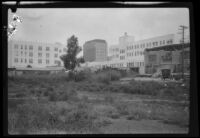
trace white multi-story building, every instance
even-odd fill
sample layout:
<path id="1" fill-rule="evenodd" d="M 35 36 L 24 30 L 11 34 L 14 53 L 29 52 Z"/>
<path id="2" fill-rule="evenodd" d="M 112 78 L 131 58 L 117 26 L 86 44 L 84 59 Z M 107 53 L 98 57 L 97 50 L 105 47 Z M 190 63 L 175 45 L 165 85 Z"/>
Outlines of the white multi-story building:
<path id="1" fill-rule="evenodd" d="M 61 61 L 60 56 L 66 53 L 66 47 L 63 45 L 59 43 L 52 44 L 48 43 L 35 42 L 25 41 L 20 41 L 12 40 L 8 42 L 8 68 L 17 67 L 25 67 L 30 66 L 33 68 L 42 68 L 50 66 L 63 66 L 63 62 Z"/>
<path id="2" fill-rule="evenodd" d="M 144 50 L 147 48 L 160 47 L 158 46 L 170 45 L 175 43 L 175 38 L 174 34 L 170 34 L 161 36 L 154 37 L 147 39 L 136 41 L 135 41 L 133 36 L 128 36 L 126 32 L 124 35 L 125 36 L 120 37 L 119 40 L 119 44 L 113 45 L 112 44 L 109 48 L 108 54 L 110 58 L 110 60 L 109 61 L 96 63 L 95 62 L 87 63 L 87 66 L 93 67 L 93 66 L 97 67 L 101 67 L 105 66 L 121 68 L 130 68 L 138 70 L 142 75 L 144 72 Z"/>

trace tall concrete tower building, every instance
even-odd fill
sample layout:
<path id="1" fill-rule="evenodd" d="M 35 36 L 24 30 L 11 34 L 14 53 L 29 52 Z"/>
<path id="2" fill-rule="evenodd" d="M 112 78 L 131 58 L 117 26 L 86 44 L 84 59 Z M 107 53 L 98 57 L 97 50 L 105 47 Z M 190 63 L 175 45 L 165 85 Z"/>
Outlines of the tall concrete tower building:
<path id="1" fill-rule="evenodd" d="M 107 42 L 105 40 L 99 39 L 95 39 L 90 41 L 85 42 L 85 44 L 83 46 L 83 55 L 84 59 L 86 62 L 99 61 L 106 61 L 107 59 Z"/>

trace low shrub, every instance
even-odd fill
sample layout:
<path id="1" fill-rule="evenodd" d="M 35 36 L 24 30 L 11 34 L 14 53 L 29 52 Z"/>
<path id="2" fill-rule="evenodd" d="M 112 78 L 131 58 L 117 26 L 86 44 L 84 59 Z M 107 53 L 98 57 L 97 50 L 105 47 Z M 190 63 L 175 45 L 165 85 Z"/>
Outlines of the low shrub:
<path id="1" fill-rule="evenodd" d="M 152 81 L 147 82 L 137 81 L 132 80 L 129 84 L 127 84 L 119 85 L 120 88 L 119 88 L 122 92 L 126 93 L 137 94 L 143 94 L 152 95 L 156 95 L 160 92 L 158 91 L 164 87 L 164 86 L 156 82 Z"/>
<path id="2" fill-rule="evenodd" d="M 77 82 L 85 80 L 86 78 L 87 77 L 85 72 L 83 71 L 81 71 L 75 74 L 75 81 Z"/>
<path id="3" fill-rule="evenodd" d="M 78 99 L 77 94 L 77 92 L 73 89 L 68 89 L 68 90 L 59 95 L 59 100 L 63 101 L 72 100 L 77 100 Z"/>
<path id="4" fill-rule="evenodd" d="M 85 96 L 82 97 L 82 101 L 86 102 L 90 101 L 89 100 L 88 96 L 83 95 Z"/>
<path id="5" fill-rule="evenodd" d="M 97 81 L 105 84 L 110 84 L 110 76 L 105 73 L 100 73 L 95 76 Z"/>
<path id="6" fill-rule="evenodd" d="M 108 76 L 110 73 L 111 81 L 115 81 L 120 79 L 121 77 L 121 73 L 118 71 L 112 70 L 108 72 Z"/>
<path id="7" fill-rule="evenodd" d="M 114 98 L 110 95 L 112 94 L 106 94 L 104 98 L 104 101 L 107 103 L 113 103 L 114 102 Z"/>
<path id="8" fill-rule="evenodd" d="M 24 93 L 18 93 L 14 96 L 18 98 L 25 97 L 27 95 Z"/>
<path id="9" fill-rule="evenodd" d="M 173 77 L 175 80 L 179 80 L 182 79 L 182 75 L 180 74 L 176 74 L 178 75 L 173 75 Z"/>
<path id="10" fill-rule="evenodd" d="M 49 95 L 49 91 L 45 91 L 43 94 L 44 96 L 48 96 Z"/>
<path id="11" fill-rule="evenodd" d="M 129 114 L 129 110 L 126 104 L 124 103 L 117 103 L 116 102 L 115 107 L 118 111 L 119 114 L 122 115 L 128 115 Z"/>
<path id="12" fill-rule="evenodd" d="M 139 120 L 149 118 L 147 116 L 147 112 L 144 111 L 144 109 L 138 110 L 139 109 L 135 109 L 131 111 L 127 117 L 128 120 Z"/>
<path id="13" fill-rule="evenodd" d="M 49 95 L 49 101 L 58 101 L 59 99 L 60 98 L 58 93 L 54 92 L 50 92 Z"/>
<path id="14" fill-rule="evenodd" d="M 95 127 L 94 120 L 96 119 L 96 115 L 91 112 L 91 107 L 86 104 L 81 102 L 82 103 L 78 103 L 74 109 L 67 113 L 67 115 L 65 117 L 65 125 L 66 125 L 65 129 L 68 131 L 72 130 L 77 132 L 78 133 L 84 133 L 84 131 L 94 131 Z"/>
<path id="15" fill-rule="evenodd" d="M 43 105 L 38 103 L 35 101 L 32 102 L 26 103 L 20 105 L 16 108 L 16 112 L 9 111 L 8 114 L 8 127 L 9 131 L 13 130 L 23 134 L 27 132 L 28 131 L 30 132 L 37 131 L 43 128 L 48 128 L 52 129 L 53 128 L 57 128 L 60 123 L 59 119 L 58 121 L 58 115 L 55 113 L 57 112 L 54 108 L 53 110 L 48 108 Z"/>
<path id="16" fill-rule="evenodd" d="M 69 71 L 68 73 L 67 80 L 74 80 L 75 78 L 75 73 L 73 71 Z"/>

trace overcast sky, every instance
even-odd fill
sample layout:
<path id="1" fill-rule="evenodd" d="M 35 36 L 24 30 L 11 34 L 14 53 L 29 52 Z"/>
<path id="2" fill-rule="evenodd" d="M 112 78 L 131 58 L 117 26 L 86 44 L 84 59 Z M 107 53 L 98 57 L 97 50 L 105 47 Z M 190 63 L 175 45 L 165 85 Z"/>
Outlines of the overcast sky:
<path id="1" fill-rule="evenodd" d="M 109 45 L 118 44 L 118 38 L 126 32 L 130 35 L 134 36 L 135 40 L 139 40 L 156 36 L 174 33 L 177 34 L 179 25 L 184 25 L 189 26 L 189 10 L 185 8 L 106 8 L 83 8 L 53 9 L 25 8 L 27 9 L 17 9 L 17 13 L 22 19 L 22 23 L 18 26 L 16 34 L 10 39 L 13 39 L 31 41 L 38 41 L 52 43 L 59 42 L 66 45 L 67 38 L 73 35 L 77 36 L 79 41 L 79 45 L 82 46 L 86 41 L 94 39 L 105 39 Z M 8 24 L 12 16 L 12 14 L 9 10 L 9 15 Z"/>

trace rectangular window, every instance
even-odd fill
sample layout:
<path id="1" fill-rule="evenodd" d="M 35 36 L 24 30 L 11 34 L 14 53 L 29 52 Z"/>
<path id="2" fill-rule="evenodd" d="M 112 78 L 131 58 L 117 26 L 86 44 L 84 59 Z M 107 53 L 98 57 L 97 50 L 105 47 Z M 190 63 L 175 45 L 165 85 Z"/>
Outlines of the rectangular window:
<path id="1" fill-rule="evenodd" d="M 155 45 L 158 46 L 158 42 L 155 42 Z"/>
<path id="2" fill-rule="evenodd" d="M 33 63 L 33 59 L 29 59 L 29 63 Z"/>
<path id="3" fill-rule="evenodd" d="M 18 58 L 15 58 L 14 61 L 16 64 L 18 62 Z"/>
<path id="4" fill-rule="evenodd" d="M 42 53 L 38 53 L 38 57 L 42 57 Z"/>
<path id="5" fill-rule="evenodd" d="M 46 53 L 46 57 L 49 58 L 50 54 L 48 53 Z"/>
<path id="6" fill-rule="evenodd" d="M 23 63 L 23 59 L 21 59 L 21 63 Z"/>
<path id="7" fill-rule="evenodd" d="M 25 60 L 25 64 L 27 62 L 26 58 Z"/>
<path id="8" fill-rule="evenodd" d="M 46 47 L 46 51 L 49 51 L 51 49 L 48 47 Z"/>
<path id="9" fill-rule="evenodd" d="M 21 49 L 23 49 L 23 45 L 21 45 Z"/>
<path id="10" fill-rule="evenodd" d="M 165 45 L 165 40 L 163 40 L 163 45 Z"/>
<path id="11" fill-rule="evenodd" d="M 120 56 L 120 60 L 124 60 L 126 58 L 124 56 Z"/>
<path id="12" fill-rule="evenodd" d="M 29 47 L 29 50 L 33 50 L 33 46 L 31 44 Z"/>
<path id="13" fill-rule="evenodd" d="M 14 46 L 15 49 L 18 49 L 18 45 L 16 43 Z"/>
<path id="14" fill-rule="evenodd" d="M 41 64 L 42 63 L 42 59 L 38 59 L 38 63 Z"/>
<path id="15" fill-rule="evenodd" d="M 38 49 L 40 52 L 42 50 L 42 46 L 39 46 Z"/>
<path id="16" fill-rule="evenodd" d="M 27 49 L 27 45 L 25 45 L 25 51 Z"/>
<path id="17" fill-rule="evenodd" d="M 31 52 L 29 52 L 29 56 L 32 57 L 33 57 L 33 53 Z"/>
<path id="18" fill-rule="evenodd" d="M 18 56 L 18 51 L 16 51 L 15 54 L 15 56 Z"/>
<path id="19" fill-rule="evenodd" d="M 163 53 L 162 57 L 161 55 L 162 62 L 171 62 L 172 60 L 172 52 L 166 52 L 164 53 Z"/>
<path id="20" fill-rule="evenodd" d="M 148 56 L 149 62 L 153 63 L 156 62 L 156 55 L 150 55 Z"/>
<path id="21" fill-rule="evenodd" d="M 46 64 L 49 64 L 49 60 L 46 60 Z"/>
<path id="22" fill-rule="evenodd" d="M 58 51 L 58 48 L 54 48 L 55 51 Z"/>

